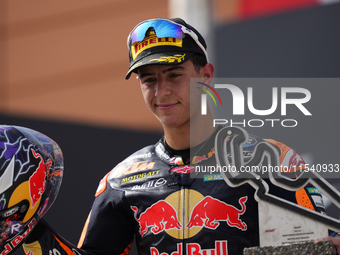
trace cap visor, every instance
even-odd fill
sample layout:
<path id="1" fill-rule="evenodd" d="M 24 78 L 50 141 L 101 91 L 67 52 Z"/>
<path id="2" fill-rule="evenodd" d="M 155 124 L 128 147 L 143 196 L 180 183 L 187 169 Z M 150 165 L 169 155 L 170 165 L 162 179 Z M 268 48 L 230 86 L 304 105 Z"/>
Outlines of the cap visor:
<path id="1" fill-rule="evenodd" d="M 157 53 L 150 55 L 149 55 L 134 63 L 127 73 L 125 78 L 126 80 L 130 78 L 132 72 L 136 72 L 139 67 L 149 65 L 177 65 L 182 64 L 188 60 L 192 56 L 193 52 L 182 52 L 178 53 L 170 52 L 160 52 L 162 53 Z"/>

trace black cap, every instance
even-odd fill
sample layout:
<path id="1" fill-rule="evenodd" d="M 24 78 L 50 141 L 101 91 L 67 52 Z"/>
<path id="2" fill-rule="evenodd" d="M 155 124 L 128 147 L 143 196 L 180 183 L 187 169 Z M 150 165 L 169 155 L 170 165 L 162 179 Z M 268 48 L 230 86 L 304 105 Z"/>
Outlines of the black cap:
<path id="1" fill-rule="evenodd" d="M 183 34 L 185 35 L 183 39 L 179 39 L 170 37 L 158 38 L 152 29 L 143 41 L 134 43 L 133 45 L 128 45 L 129 51 L 129 69 L 126 75 L 125 79 L 129 79 L 132 72 L 137 73 L 137 69 L 142 66 L 155 64 L 160 65 L 173 65 L 182 64 L 189 59 L 195 52 L 207 57 L 205 53 L 207 47 L 204 39 L 198 31 L 183 20 L 179 18 L 175 18 L 171 19 L 162 19 L 174 22 L 183 26 L 195 33 L 197 35 L 199 43 L 205 48 L 204 52 L 189 34 Z"/>

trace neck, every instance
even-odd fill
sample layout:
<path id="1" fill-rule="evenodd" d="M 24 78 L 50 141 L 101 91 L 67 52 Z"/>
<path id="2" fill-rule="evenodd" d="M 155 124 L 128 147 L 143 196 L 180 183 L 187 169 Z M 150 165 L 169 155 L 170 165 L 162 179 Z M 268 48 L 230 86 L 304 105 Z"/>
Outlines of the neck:
<path id="1" fill-rule="evenodd" d="M 215 129 L 212 124 L 213 123 L 213 119 L 211 114 L 207 114 L 209 115 L 203 116 L 196 121 L 192 121 L 183 125 L 179 127 L 169 127 L 163 126 L 165 139 L 168 145 L 172 148 L 176 150 L 181 150 L 188 149 L 197 145 L 203 142 L 208 139 Z M 192 127 L 190 131 L 190 125 L 193 125 L 193 129 Z"/>

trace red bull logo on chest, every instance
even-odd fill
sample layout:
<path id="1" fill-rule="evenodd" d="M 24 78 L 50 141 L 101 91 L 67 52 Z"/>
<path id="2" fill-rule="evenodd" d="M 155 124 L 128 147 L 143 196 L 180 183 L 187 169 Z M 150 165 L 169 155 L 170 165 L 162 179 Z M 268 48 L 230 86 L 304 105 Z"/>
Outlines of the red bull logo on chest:
<path id="1" fill-rule="evenodd" d="M 212 249 L 202 249 L 199 243 L 192 243 L 186 244 L 186 249 L 185 251 L 187 255 L 226 255 L 228 254 L 227 247 L 227 241 L 215 241 L 215 247 Z M 171 255 L 183 255 L 183 244 L 178 242 L 177 246 L 177 250 L 171 253 Z M 169 254 L 162 252 L 161 252 L 156 248 L 151 246 L 150 251 L 150 255 L 169 255 Z"/>
<path id="2" fill-rule="evenodd" d="M 171 194 L 164 199 L 153 204 L 141 213 L 136 206 L 131 206 L 135 219 L 140 224 L 139 232 L 142 237 L 147 233 L 157 234 L 164 232 L 177 239 L 185 239 L 193 237 L 204 228 L 212 229 L 216 229 L 223 223 L 225 227 L 229 227 L 236 228 L 242 231 L 247 231 L 247 224 L 240 219 L 240 216 L 246 212 L 246 206 L 247 196 L 243 197 L 238 200 L 239 205 L 233 206 L 210 196 L 205 197 L 200 193 L 194 190 L 189 189 L 185 189 Z"/>

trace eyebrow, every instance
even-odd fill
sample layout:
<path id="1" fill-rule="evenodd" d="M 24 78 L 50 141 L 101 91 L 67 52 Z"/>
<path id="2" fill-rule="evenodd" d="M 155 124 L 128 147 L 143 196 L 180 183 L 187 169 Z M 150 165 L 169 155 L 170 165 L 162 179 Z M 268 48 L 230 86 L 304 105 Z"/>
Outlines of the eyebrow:
<path id="1" fill-rule="evenodd" d="M 167 69 L 162 71 L 162 74 L 164 74 L 171 71 L 180 70 L 185 70 L 185 68 L 181 66 L 174 66 L 172 67 L 171 67 Z M 151 73 L 147 72 L 149 73 L 143 73 L 140 75 L 139 76 L 140 80 L 141 79 L 147 76 L 155 75 L 155 73 Z"/>

